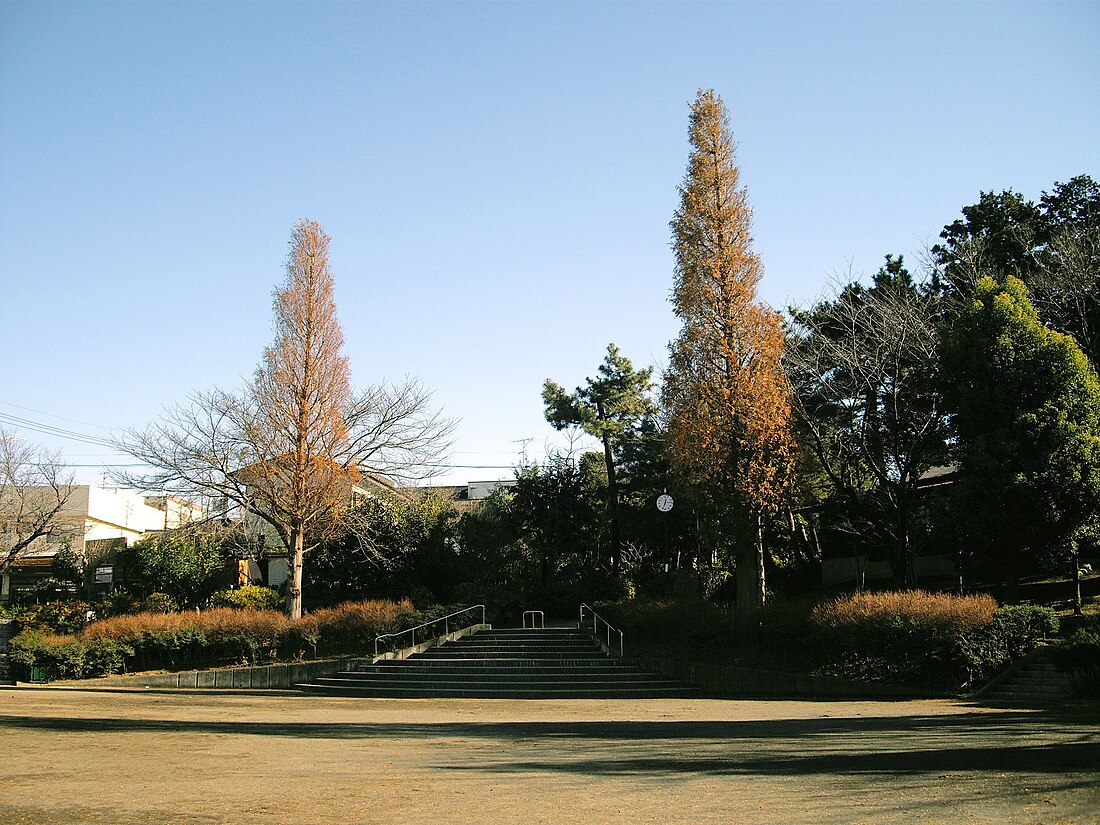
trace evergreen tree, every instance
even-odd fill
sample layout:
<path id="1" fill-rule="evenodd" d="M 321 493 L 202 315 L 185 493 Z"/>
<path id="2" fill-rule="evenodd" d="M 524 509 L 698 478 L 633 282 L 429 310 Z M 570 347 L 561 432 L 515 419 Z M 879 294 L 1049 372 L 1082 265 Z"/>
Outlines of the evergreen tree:
<path id="1" fill-rule="evenodd" d="M 621 562 L 621 530 L 619 510 L 619 484 L 617 464 L 621 457 L 622 443 L 639 425 L 643 418 L 653 412 L 653 403 L 650 397 L 652 368 L 635 370 L 631 361 L 620 353 L 614 344 L 608 344 L 606 359 L 599 367 L 597 378 L 586 378 L 586 384 L 570 394 L 549 378 L 544 384 L 543 397 L 547 421 L 559 431 L 571 426 L 579 426 L 588 434 L 601 440 L 607 481 L 607 506 L 610 528 L 612 568 L 618 572 Z"/>
<path id="2" fill-rule="evenodd" d="M 954 413 L 961 478 L 957 486 L 959 513 L 966 513 L 965 528 L 971 540 L 1002 556 L 1013 590 L 1024 560 L 1031 555 L 1065 551 L 1095 519 L 1100 509 L 1100 379 L 1072 337 L 1047 328 L 1041 322 L 1022 281 L 1010 275 L 1001 281 L 982 277 L 945 339 L 943 359 L 944 393 Z"/>

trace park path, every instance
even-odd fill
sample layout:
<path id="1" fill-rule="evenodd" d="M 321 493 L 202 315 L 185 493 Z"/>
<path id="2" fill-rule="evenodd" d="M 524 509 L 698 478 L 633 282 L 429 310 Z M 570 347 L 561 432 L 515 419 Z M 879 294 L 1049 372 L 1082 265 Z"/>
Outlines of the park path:
<path id="1" fill-rule="evenodd" d="M 1100 717 L 1095 706 L 1057 710 L 994 709 L 950 701 L 899 702 L 683 700 L 392 700 L 315 697 L 289 693 L 0 689 L 0 749 L 7 765 L 0 777 L 0 823 L 319 823 L 504 823 L 893 822 L 1100 823 Z"/>

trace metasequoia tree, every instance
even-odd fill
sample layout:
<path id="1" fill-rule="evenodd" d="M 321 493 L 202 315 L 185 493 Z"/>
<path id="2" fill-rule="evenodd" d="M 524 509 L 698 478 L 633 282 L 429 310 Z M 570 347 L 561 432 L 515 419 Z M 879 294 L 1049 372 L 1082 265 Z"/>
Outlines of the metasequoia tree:
<path id="1" fill-rule="evenodd" d="M 599 366 L 597 378 L 586 378 L 586 385 L 569 394 L 554 381 L 546 379 L 542 393 L 547 421 L 559 431 L 577 425 L 586 433 L 601 440 L 608 483 L 607 492 L 611 547 L 612 567 L 616 571 L 620 568 L 622 543 L 619 510 L 619 489 L 617 469 L 617 457 L 621 451 L 621 441 L 638 427 L 642 419 L 653 412 L 653 403 L 650 397 L 652 368 L 635 370 L 630 360 L 621 354 L 613 344 L 609 344 L 604 362 Z"/>
<path id="2" fill-rule="evenodd" d="M 336 313 L 333 278 L 328 263 L 329 238 L 316 222 L 303 220 L 293 229 L 284 285 L 275 292 L 274 308 L 275 340 L 265 351 L 251 383 L 239 392 L 216 391 L 193 394 L 190 405 L 171 409 L 164 420 L 143 432 L 130 432 L 121 447 L 153 468 L 152 473 L 125 481 L 150 489 L 179 489 L 216 496 L 257 516 L 272 528 L 289 554 L 287 612 L 292 618 L 302 615 L 302 568 L 305 554 L 338 528 L 349 506 L 355 485 L 367 474 L 380 473 L 399 478 L 417 477 L 446 450 L 451 424 L 430 407 L 430 394 L 414 381 L 352 391 L 348 361 L 341 353 L 343 334 Z"/>
<path id="3" fill-rule="evenodd" d="M 738 606 L 742 611 L 761 607 L 765 598 L 762 519 L 777 510 L 786 494 L 794 458 L 789 387 L 780 363 L 784 342 L 781 321 L 775 312 L 756 300 L 756 288 L 762 273 L 761 262 L 752 249 L 751 211 L 735 160 L 735 146 L 722 100 L 711 90 L 699 92 L 691 110 L 689 137 L 692 147 L 685 179 L 680 189 L 681 203 L 671 223 L 676 264 L 672 302 L 683 325 L 678 338 L 670 345 L 670 362 L 661 395 L 668 415 L 668 446 L 674 469 L 712 491 L 711 502 L 717 511 L 741 527 L 736 553 Z"/>
<path id="4" fill-rule="evenodd" d="M 887 257 L 885 266 L 876 274 L 871 288 L 852 282 L 807 310 L 792 310 L 793 327 L 785 363 L 792 386 L 802 433 L 851 519 L 852 526 L 862 534 L 872 533 L 890 549 L 896 577 L 915 587 L 915 553 L 911 538 L 919 478 L 931 467 L 946 460 L 948 419 L 935 380 L 938 353 L 937 302 L 928 287 L 916 284 L 900 258 Z"/>
<path id="5" fill-rule="evenodd" d="M 0 429 L 0 576 L 8 572 L 17 560 L 28 553 L 35 544 L 63 542 L 75 536 L 83 526 L 64 519 L 64 511 L 73 490 L 73 476 L 65 467 L 59 455 L 27 444 L 14 433 Z"/>

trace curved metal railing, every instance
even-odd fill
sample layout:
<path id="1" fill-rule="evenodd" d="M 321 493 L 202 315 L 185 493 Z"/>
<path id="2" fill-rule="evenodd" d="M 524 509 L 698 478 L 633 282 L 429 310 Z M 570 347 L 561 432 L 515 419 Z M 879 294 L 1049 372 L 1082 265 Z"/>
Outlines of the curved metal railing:
<path id="1" fill-rule="evenodd" d="M 457 617 L 475 610 L 481 610 L 480 624 L 485 624 L 485 605 L 479 604 L 462 609 L 422 624 L 394 633 L 380 635 L 375 638 L 374 647 L 374 656 L 380 656 L 379 643 L 383 640 L 407 640 L 407 644 L 393 644 L 386 652 L 415 646 L 426 641 L 448 635 L 453 631 L 460 630 L 478 623 L 471 621 L 464 623 L 451 621 Z M 439 633 L 440 624 L 443 632 Z"/>
<path id="2" fill-rule="evenodd" d="M 612 639 L 614 634 L 618 634 L 618 654 L 621 659 L 623 655 L 623 632 L 611 625 L 601 617 L 589 606 L 589 605 L 581 603 L 578 627 L 579 630 L 587 630 L 590 626 L 593 637 L 597 640 L 606 637 L 606 646 L 608 653 L 612 653 Z"/>
<path id="3" fill-rule="evenodd" d="M 524 629 L 545 629 L 544 613 L 540 610 L 528 610 L 523 613 L 522 620 L 522 625 Z M 528 617 L 530 617 L 530 628 L 528 628 Z"/>

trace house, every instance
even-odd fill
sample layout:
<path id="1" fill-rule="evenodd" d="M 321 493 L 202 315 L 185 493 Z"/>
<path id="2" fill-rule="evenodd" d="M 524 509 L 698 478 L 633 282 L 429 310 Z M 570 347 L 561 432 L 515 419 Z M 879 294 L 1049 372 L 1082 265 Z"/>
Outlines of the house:
<path id="1" fill-rule="evenodd" d="M 424 495 L 428 493 L 436 493 L 453 503 L 459 512 L 465 512 L 491 496 L 497 489 L 510 489 L 516 487 L 516 479 L 485 481 L 472 481 L 464 485 L 431 485 L 419 487 L 409 487 L 399 488 L 405 497 Z"/>
<path id="2" fill-rule="evenodd" d="M 42 579 L 49 577 L 54 558 L 60 550 L 68 546 L 83 560 L 91 584 L 108 585 L 112 582 L 111 550 L 120 546 L 128 546 L 146 533 L 179 527 L 204 516 L 201 507 L 193 502 L 173 496 L 146 496 L 130 491 L 104 488 L 93 485 L 73 485 L 65 489 L 68 495 L 56 519 L 61 528 L 53 539 L 40 539 L 0 579 L 0 603 L 9 603 L 20 590 L 26 590 Z M 57 496 L 52 488 L 20 488 L 19 494 L 29 501 Z"/>

